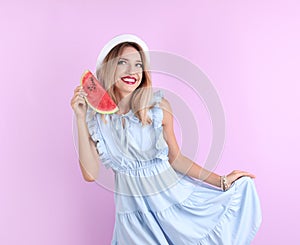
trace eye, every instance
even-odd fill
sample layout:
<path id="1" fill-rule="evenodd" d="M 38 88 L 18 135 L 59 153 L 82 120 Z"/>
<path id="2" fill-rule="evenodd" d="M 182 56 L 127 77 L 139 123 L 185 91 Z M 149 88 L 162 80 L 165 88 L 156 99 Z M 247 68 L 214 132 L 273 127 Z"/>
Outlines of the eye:
<path id="1" fill-rule="evenodd" d="M 138 63 L 137 62 L 136 67 L 141 68 L 143 68 L 143 64 L 142 63 Z"/>
<path id="2" fill-rule="evenodd" d="M 124 60 L 119 60 L 117 64 L 120 65 L 126 64 L 126 61 Z"/>

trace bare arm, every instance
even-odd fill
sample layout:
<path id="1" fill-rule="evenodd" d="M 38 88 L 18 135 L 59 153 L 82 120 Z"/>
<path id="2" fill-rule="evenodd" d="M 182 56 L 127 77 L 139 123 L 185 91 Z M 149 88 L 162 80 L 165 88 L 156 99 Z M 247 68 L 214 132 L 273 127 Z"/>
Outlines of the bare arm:
<path id="1" fill-rule="evenodd" d="M 217 174 L 207 170 L 203 168 L 182 154 L 178 145 L 175 135 L 173 125 L 173 115 L 171 107 L 169 103 L 166 99 L 163 99 L 161 103 L 161 107 L 164 113 L 163 120 L 162 124 L 164 129 L 164 137 L 168 145 L 169 149 L 169 160 L 173 168 L 177 171 L 181 173 L 186 174 L 191 177 L 202 180 L 212 185 L 217 187 L 221 187 L 221 176 Z M 237 179 L 243 176 L 256 177 L 249 173 L 242 171 L 235 170 L 228 175 L 227 176 L 230 185 Z"/>
<path id="2" fill-rule="evenodd" d="M 74 91 L 74 95 L 71 101 L 71 105 L 75 113 L 78 131 L 78 144 L 79 162 L 83 177 L 87 181 L 94 181 L 97 179 L 99 172 L 99 162 L 100 164 L 99 156 L 97 152 L 95 144 L 91 138 L 88 131 L 87 125 L 85 120 L 86 116 L 87 106 L 85 101 L 83 97 L 87 95 L 83 91 L 79 85 Z"/>
<path id="3" fill-rule="evenodd" d="M 79 119 L 77 120 L 78 134 L 78 143 L 79 161 L 81 169 L 83 176 L 86 181 L 94 181 L 97 179 L 99 172 L 99 164 L 100 160 L 96 148 L 94 141 L 91 138 L 89 134 L 87 126 L 85 120 Z"/>

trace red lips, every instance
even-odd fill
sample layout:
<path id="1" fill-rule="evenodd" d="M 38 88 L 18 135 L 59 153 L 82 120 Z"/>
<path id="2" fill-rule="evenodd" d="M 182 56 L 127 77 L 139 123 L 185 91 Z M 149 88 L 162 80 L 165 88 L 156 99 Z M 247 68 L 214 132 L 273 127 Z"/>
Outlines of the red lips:
<path id="1" fill-rule="evenodd" d="M 136 83 L 136 78 L 131 76 L 124 76 L 126 77 L 122 77 L 121 80 L 127 84 L 132 85 Z"/>

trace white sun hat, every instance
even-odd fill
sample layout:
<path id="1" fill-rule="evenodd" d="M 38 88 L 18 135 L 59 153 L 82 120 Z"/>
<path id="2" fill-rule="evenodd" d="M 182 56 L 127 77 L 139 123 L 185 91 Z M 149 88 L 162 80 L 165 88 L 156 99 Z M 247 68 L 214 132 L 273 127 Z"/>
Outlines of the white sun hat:
<path id="1" fill-rule="evenodd" d="M 125 42 L 133 42 L 138 44 L 143 49 L 148 65 L 150 61 L 150 57 L 148 51 L 149 51 L 148 47 L 144 41 L 138 37 L 132 34 L 121 34 L 123 35 L 119 35 L 110 40 L 103 48 L 98 56 L 96 66 L 96 71 L 98 71 L 98 68 L 99 70 L 104 59 L 111 50 L 112 49 L 119 44 Z"/>

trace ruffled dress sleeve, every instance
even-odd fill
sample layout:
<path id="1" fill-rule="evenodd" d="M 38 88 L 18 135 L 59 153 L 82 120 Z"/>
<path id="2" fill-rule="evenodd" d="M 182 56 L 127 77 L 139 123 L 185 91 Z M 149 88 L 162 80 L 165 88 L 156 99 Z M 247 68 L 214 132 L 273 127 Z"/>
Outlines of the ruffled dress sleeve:
<path id="1" fill-rule="evenodd" d="M 101 162 L 106 168 L 110 168 L 111 158 L 107 150 L 100 127 L 98 119 L 99 120 L 101 120 L 100 115 L 94 111 L 88 106 L 86 117 L 86 121 L 89 133 L 91 137 L 94 142 Z"/>
<path id="2" fill-rule="evenodd" d="M 153 125 L 155 129 L 156 137 L 156 148 L 158 151 L 158 157 L 163 158 L 167 157 L 168 151 L 168 146 L 163 136 L 163 129 L 162 125 L 163 115 L 163 111 L 161 107 L 160 108 L 160 104 L 164 96 L 164 94 L 163 90 L 159 90 L 153 93 L 152 102 L 154 105 L 152 109 L 152 117 Z"/>
<path id="3" fill-rule="evenodd" d="M 152 102 L 150 103 L 154 104 L 154 107 L 152 108 L 153 118 L 152 118 L 154 125 L 155 128 L 158 128 L 162 126 L 163 112 L 161 108 L 160 107 L 160 103 L 163 97 L 164 97 L 164 93 L 163 90 L 159 90 L 153 93 Z"/>

